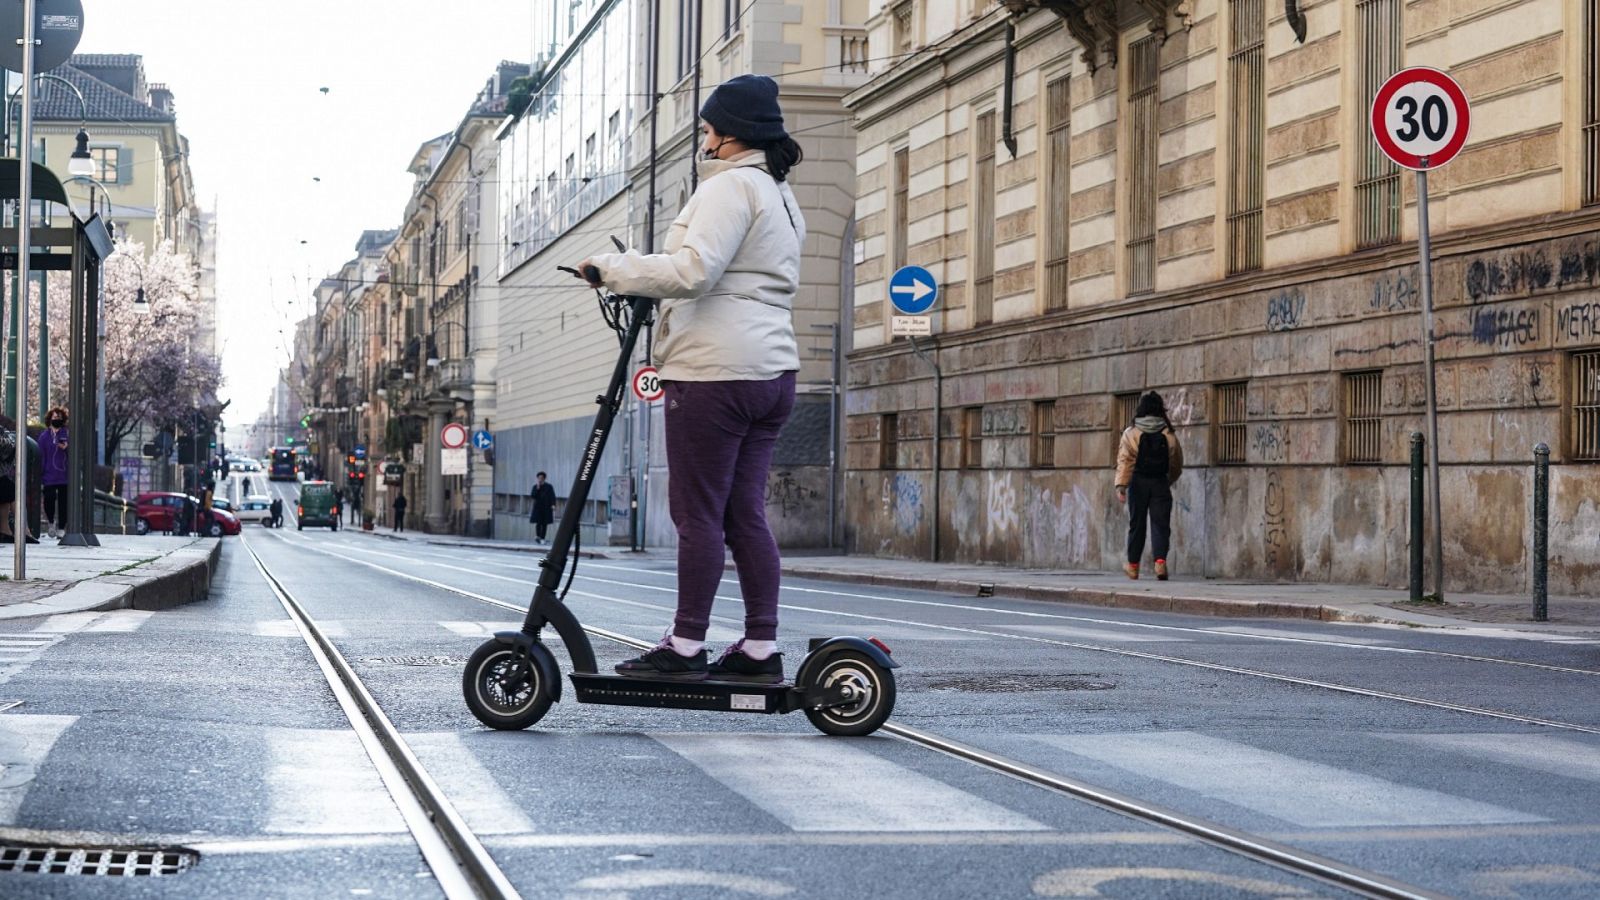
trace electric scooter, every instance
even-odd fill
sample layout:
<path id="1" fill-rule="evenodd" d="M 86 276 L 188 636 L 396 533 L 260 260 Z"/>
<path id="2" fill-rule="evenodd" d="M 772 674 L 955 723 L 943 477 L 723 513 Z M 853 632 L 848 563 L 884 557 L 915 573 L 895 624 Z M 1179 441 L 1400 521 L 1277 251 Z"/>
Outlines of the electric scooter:
<path id="1" fill-rule="evenodd" d="M 548 556 L 540 562 L 541 574 L 521 631 L 498 632 L 470 656 L 463 677 L 464 699 L 477 720 L 498 730 L 522 730 L 540 721 L 563 692 L 556 658 L 543 641 L 544 627 L 550 626 L 567 649 L 573 668 L 570 678 L 578 703 L 775 714 L 803 710 L 813 725 L 829 735 L 860 736 L 875 732 L 891 715 L 896 695 L 893 669 L 898 667 L 887 646 L 875 638 L 839 637 L 812 640 L 790 683 L 765 684 L 713 681 L 687 681 L 601 674 L 587 633 L 564 599 L 577 569 L 579 520 L 629 379 L 629 365 L 641 330 L 651 322 L 656 300 L 646 297 L 618 295 L 597 290 L 602 316 L 619 337 L 620 353 L 605 393 L 595 398 L 599 408 Z M 571 547 L 572 567 L 564 590 L 561 583 Z M 599 274 L 590 267 L 587 282 L 599 282 Z M 585 277 L 573 269 L 559 267 L 574 276 Z"/>

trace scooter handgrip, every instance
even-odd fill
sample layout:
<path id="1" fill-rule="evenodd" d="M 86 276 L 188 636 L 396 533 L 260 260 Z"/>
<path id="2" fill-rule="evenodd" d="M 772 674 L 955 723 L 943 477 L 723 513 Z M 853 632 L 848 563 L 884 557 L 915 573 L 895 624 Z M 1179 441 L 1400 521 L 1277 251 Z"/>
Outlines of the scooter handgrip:
<path id="1" fill-rule="evenodd" d="M 583 267 L 582 273 L 584 278 L 592 284 L 598 284 L 601 280 L 601 274 L 597 267 L 592 265 L 588 265 Z"/>

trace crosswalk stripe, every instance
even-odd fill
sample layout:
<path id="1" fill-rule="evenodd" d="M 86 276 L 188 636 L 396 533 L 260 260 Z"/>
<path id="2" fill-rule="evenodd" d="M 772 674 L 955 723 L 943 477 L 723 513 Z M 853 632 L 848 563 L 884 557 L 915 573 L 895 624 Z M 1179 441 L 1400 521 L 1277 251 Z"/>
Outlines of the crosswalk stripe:
<path id="1" fill-rule="evenodd" d="M 257 636 L 272 637 L 289 637 L 296 638 L 302 637 L 295 623 L 290 619 L 258 620 L 254 626 L 254 632 Z M 318 620 L 317 625 L 328 637 L 347 637 L 347 632 L 342 622 L 336 621 L 322 621 Z"/>
<path id="2" fill-rule="evenodd" d="M 90 612 L 68 613 L 49 616 L 33 630 L 37 633 L 61 634 L 75 632 L 104 614 L 102 612 Z"/>
<path id="3" fill-rule="evenodd" d="M 267 832 L 301 834 L 354 834 L 406 832 L 407 828 L 398 810 L 354 732 L 301 729 L 269 729 L 266 735 L 270 760 L 266 777 L 270 794 Z"/>
<path id="4" fill-rule="evenodd" d="M 106 613 L 103 618 L 85 627 L 83 632 L 118 633 L 126 633 L 135 631 L 141 626 L 153 615 L 153 611 L 143 610 L 117 610 Z"/>
<path id="5" fill-rule="evenodd" d="M 1544 822 L 1541 817 L 1265 750 L 1245 744 L 1191 732 L 1035 736 L 1035 740 L 1146 777 L 1186 789 L 1304 827 L 1325 828 L 1379 826 L 1466 825 Z"/>
<path id="6" fill-rule="evenodd" d="M 660 733 L 652 737 L 795 831 L 921 832 L 926 831 L 1032 831 L 1049 829 L 1035 820 L 843 742 L 813 736 Z"/>
<path id="7" fill-rule="evenodd" d="M 474 832 L 481 834 L 521 834 L 533 832 L 534 826 L 522 809 L 505 793 L 488 769 L 483 766 L 456 732 L 405 734 L 404 739 Z"/>
<path id="8" fill-rule="evenodd" d="M 1496 763 L 1592 782 L 1600 782 L 1600 746 L 1574 739 L 1545 734 L 1506 734 L 1467 733 L 1463 734 L 1386 734 L 1381 736 L 1390 740 L 1489 759 Z"/>
<path id="9" fill-rule="evenodd" d="M 483 622 L 461 621 L 440 621 L 440 625 L 455 634 L 466 637 L 487 637 L 499 631 L 515 631 L 521 628 L 521 622 Z"/>
<path id="10" fill-rule="evenodd" d="M 39 768 L 60 736 L 77 720 L 77 716 L 14 714 L 0 715 L 0 825 L 15 825 L 17 814 Z"/>

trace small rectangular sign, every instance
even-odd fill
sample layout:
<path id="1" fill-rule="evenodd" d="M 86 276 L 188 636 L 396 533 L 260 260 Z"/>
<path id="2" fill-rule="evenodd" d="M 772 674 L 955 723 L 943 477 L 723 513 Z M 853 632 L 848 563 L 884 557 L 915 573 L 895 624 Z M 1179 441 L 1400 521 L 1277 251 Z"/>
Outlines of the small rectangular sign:
<path id="1" fill-rule="evenodd" d="M 43 15 L 40 20 L 40 30 L 66 30 L 77 31 L 81 30 L 81 21 L 78 16 L 68 15 Z"/>
<path id="2" fill-rule="evenodd" d="M 931 316 L 892 316 L 891 321 L 891 336 L 931 336 Z"/>
<path id="3" fill-rule="evenodd" d="M 764 711 L 766 707 L 766 695 L 734 694 L 730 698 L 732 711 Z"/>
<path id="4" fill-rule="evenodd" d="M 463 448 L 441 448 L 441 474 L 446 476 L 455 475 L 466 475 L 468 470 L 467 449 Z"/>

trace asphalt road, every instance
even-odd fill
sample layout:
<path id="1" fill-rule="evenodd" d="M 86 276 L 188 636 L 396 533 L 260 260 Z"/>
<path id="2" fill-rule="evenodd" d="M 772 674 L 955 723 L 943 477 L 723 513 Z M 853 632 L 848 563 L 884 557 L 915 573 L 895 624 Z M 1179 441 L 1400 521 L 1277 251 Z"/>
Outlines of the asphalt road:
<path id="1" fill-rule="evenodd" d="M 403 544 L 360 533 L 291 528 L 230 538 L 211 601 L 154 615 L 120 612 L 13 622 L 0 633 L 0 701 L 24 701 L 0 715 L 0 838 L 62 844 L 136 841 L 198 850 L 193 869 L 164 879 L 0 874 L 0 896 L 439 896 L 440 890 L 306 647 L 244 546 L 246 542 L 327 632 L 514 884 L 525 897 L 1137 897 L 1340 896 L 1339 890 L 895 738 L 826 739 L 800 715 L 768 717 L 577 705 L 568 698 L 528 732 L 486 731 L 466 711 L 459 692 L 463 660 L 491 631 L 518 627 L 518 612 L 424 583 L 419 578 L 522 607 L 538 573 L 534 554 Z M 883 639 L 901 664 L 896 721 L 1194 817 L 1291 845 L 1446 896 L 1590 897 L 1600 894 L 1600 705 L 1600 646 L 1350 625 L 1207 619 L 795 581 L 784 584 L 782 646 L 792 670 L 809 637 L 855 634 Z M 674 577 L 665 563 L 583 560 L 570 602 L 587 624 L 654 641 L 670 620 Z M 741 612 L 731 574 L 719 600 L 712 642 L 738 638 Z M 603 666 L 634 651 L 596 640 Z"/>

